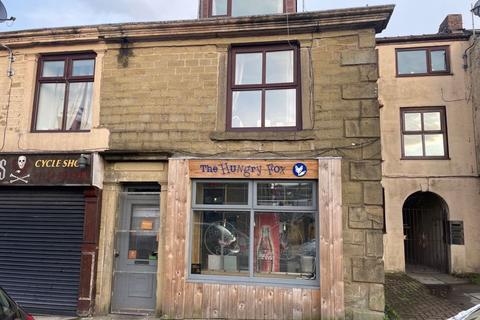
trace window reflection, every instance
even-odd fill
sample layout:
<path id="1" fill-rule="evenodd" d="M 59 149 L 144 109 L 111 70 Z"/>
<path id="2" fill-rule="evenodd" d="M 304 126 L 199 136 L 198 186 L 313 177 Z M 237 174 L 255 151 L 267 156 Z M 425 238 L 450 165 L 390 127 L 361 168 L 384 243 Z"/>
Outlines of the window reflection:
<path id="1" fill-rule="evenodd" d="M 425 150 L 426 156 L 442 156 L 445 154 L 444 147 L 443 135 L 441 134 L 432 134 L 434 135 L 428 134 L 430 135 L 425 135 Z"/>
<path id="2" fill-rule="evenodd" d="M 227 0 L 212 0 L 212 15 L 214 16 L 227 15 Z"/>
<path id="3" fill-rule="evenodd" d="M 266 83 L 285 83 L 294 81 L 294 74 L 293 76 L 294 69 L 293 65 L 294 61 L 293 50 L 288 51 L 268 52 L 266 54 Z"/>
<path id="4" fill-rule="evenodd" d="M 290 127 L 296 125 L 296 89 L 286 89 L 284 90 L 267 90 L 265 94 L 265 127 Z"/>
<path id="5" fill-rule="evenodd" d="M 262 1 L 254 0 L 232 0 L 232 16 L 239 16 L 258 15 L 279 13 L 283 13 L 283 0 L 260 0 Z"/>
<path id="6" fill-rule="evenodd" d="M 401 74 L 406 74 L 427 73 L 428 70 L 427 67 L 426 50 L 421 50 L 415 51 L 402 51 L 397 53 L 398 73 Z"/>
<path id="7" fill-rule="evenodd" d="M 240 53 L 236 55 L 235 80 L 235 84 L 258 84 L 262 83 L 262 53 Z"/>
<path id="8" fill-rule="evenodd" d="M 315 278 L 316 274 L 315 268 L 316 252 L 316 227 L 313 213 L 287 213 L 265 212 L 255 212 L 254 267 L 254 271 L 255 275 L 265 277 L 274 276 L 278 278 Z"/>
<path id="9" fill-rule="evenodd" d="M 446 51 L 444 50 L 440 50 L 438 51 L 432 51 L 431 54 L 431 66 L 432 72 L 439 71 L 445 71 L 447 70 L 446 59 Z"/>
<path id="10" fill-rule="evenodd" d="M 36 130 L 60 130 L 62 127 L 65 92 L 65 83 L 45 83 L 40 85 L 39 97 L 37 114 L 36 125 Z"/>
<path id="11" fill-rule="evenodd" d="M 66 126 L 67 130 L 72 130 L 76 131 L 81 130 L 86 130 L 91 127 L 92 119 L 92 115 L 91 108 L 92 102 L 93 82 L 80 82 L 78 83 L 71 83 L 69 90 L 68 106 L 67 121 Z"/>
<path id="12" fill-rule="evenodd" d="M 232 127 L 235 128 L 261 127 L 261 115 L 262 93 L 261 91 L 235 91 L 232 95 Z"/>
<path id="13" fill-rule="evenodd" d="M 423 149 L 422 136 L 420 135 L 407 135 L 405 136 L 404 137 L 404 150 L 405 156 L 422 156 L 423 154 Z"/>
<path id="14" fill-rule="evenodd" d="M 434 108 L 403 108 L 402 112 L 404 121 L 403 130 L 403 155 L 406 157 L 441 157 L 446 156 L 447 152 L 446 147 L 446 142 L 445 115 L 442 107 Z"/>
<path id="15" fill-rule="evenodd" d="M 226 183 L 204 182 L 200 182 L 196 184 L 196 204 L 215 205 L 248 205 L 248 183 Z"/>
<path id="16" fill-rule="evenodd" d="M 191 260 L 193 264 L 200 265 L 200 273 L 212 275 L 217 274 L 226 275 L 245 276 L 249 276 L 249 231 L 250 225 L 249 212 L 202 211 L 195 211 L 193 217 L 192 250 Z"/>
<path id="17" fill-rule="evenodd" d="M 309 182 L 294 182 L 284 183 L 286 182 L 278 183 L 262 183 L 257 183 L 257 205 L 262 206 L 282 206 L 305 207 L 313 205 L 313 185 Z"/>
<path id="18" fill-rule="evenodd" d="M 61 77 L 64 75 L 64 71 L 65 65 L 64 61 L 44 61 L 43 66 L 42 77 Z"/>
<path id="19" fill-rule="evenodd" d="M 404 116 L 404 122 L 405 130 L 408 131 L 420 131 L 422 130 L 421 117 L 421 113 L 405 113 Z"/>
<path id="20" fill-rule="evenodd" d="M 93 76 L 94 72 L 94 62 L 93 58 L 88 60 L 75 60 L 73 61 L 72 74 L 74 76 Z"/>

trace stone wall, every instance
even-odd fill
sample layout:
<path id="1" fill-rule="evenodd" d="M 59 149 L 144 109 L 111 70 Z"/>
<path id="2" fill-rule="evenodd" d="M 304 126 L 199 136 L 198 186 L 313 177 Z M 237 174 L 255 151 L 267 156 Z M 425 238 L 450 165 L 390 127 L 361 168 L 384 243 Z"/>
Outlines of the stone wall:
<path id="1" fill-rule="evenodd" d="M 336 156 L 343 157 L 343 202 L 346 315 L 347 319 L 383 319 L 384 298 L 383 287 L 384 282 L 382 228 L 383 224 L 379 114 L 377 95 L 377 71 L 374 29 L 351 31 L 329 32 L 290 36 L 289 41 L 299 41 L 302 53 L 302 81 L 304 124 L 303 134 L 283 132 L 277 135 L 258 133 L 224 135 L 223 115 L 224 111 L 226 57 L 230 43 L 285 41 L 288 37 L 239 38 L 189 41 L 139 42 L 123 45 L 111 44 L 104 57 L 101 99 L 101 126 L 110 129 L 110 146 L 113 151 L 169 152 L 177 156 L 260 157 L 294 157 L 298 158 Z"/>
<path id="2" fill-rule="evenodd" d="M 478 38 L 474 43 L 473 38 L 471 41 L 473 46 L 469 52 L 469 64 L 468 68 L 469 74 L 469 78 L 471 82 L 472 87 L 473 105 L 473 111 L 475 130 L 475 140 L 477 159 L 477 171 L 480 172 L 480 46 L 478 42 Z"/>

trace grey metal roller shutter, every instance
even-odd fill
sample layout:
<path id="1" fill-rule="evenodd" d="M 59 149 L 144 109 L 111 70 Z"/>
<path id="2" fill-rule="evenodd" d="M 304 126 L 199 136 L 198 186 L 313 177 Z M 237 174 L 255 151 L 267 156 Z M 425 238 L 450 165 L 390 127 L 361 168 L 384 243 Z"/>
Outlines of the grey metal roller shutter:
<path id="1" fill-rule="evenodd" d="M 71 315 L 76 313 L 79 285 L 81 248 L 83 237 L 84 207 L 84 198 L 82 190 L 76 189 L 55 190 L 51 189 L 0 189 L 0 285 L 21 305 L 28 311 L 32 313 Z"/>

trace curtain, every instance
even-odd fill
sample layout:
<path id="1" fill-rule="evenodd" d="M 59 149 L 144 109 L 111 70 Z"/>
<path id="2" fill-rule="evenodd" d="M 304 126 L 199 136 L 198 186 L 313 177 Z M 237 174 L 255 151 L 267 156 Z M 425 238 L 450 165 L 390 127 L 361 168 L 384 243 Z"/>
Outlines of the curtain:
<path id="1" fill-rule="evenodd" d="M 79 83 L 71 83 L 69 88 L 68 107 L 66 129 L 74 131 L 83 130 L 87 130 L 91 128 L 91 121 L 92 115 L 91 110 L 92 94 L 93 82 L 81 82 Z"/>
<path id="2" fill-rule="evenodd" d="M 65 87 L 65 83 L 45 83 L 41 84 L 39 98 L 37 114 L 36 125 L 36 130 L 59 130 L 62 128 Z"/>

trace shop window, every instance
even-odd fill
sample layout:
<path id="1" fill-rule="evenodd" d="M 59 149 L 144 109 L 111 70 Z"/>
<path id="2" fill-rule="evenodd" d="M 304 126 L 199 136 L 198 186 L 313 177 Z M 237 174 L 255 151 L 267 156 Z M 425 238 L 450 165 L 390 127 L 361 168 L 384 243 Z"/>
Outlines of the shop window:
<path id="1" fill-rule="evenodd" d="M 34 112 L 32 131 L 86 131 L 91 129 L 92 123 L 92 106 L 93 86 L 95 67 L 95 54 L 74 54 L 76 55 L 43 56 L 39 59 Z"/>
<path id="2" fill-rule="evenodd" d="M 227 128 L 231 130 L 295 130 L 301 128 L 300 93 L 298 75 L 298 46 L 291 44 L 253 47 L 235 47 L 231 49 L 229 81 Z"/>
<path id="3" fill-rule="evenodd" d="M 397 70 L 397 75 L 400 76 L 436 75 L 446 74 L 450 74 L 449 53 L 448 47 L 430 47 L 426 48 L 418 48 L 398 49 L 396 50 Z"/>
<path id="4" fill-rule="evenodd" d="M 280 13 L 284 13 L 284 0 L 264 0 L 260 1 L 252 0 L 209 0 L 211 4 L 211 11 L 210 15 L 213 17 L 220 16 L 230 16 L 235 17 L 239 16 L 260 15 Z"/>
<path id="5" fill-rule="evenodd" d="M 200 280 L 223 281 L 292 283 L 310 285 L 318 284 L 317 276 L 318 262 L 317 222 L 318 214 L 316 203 L 315 182 L 306 181 L 193 181 L 193 194 L 190 261 L 191 265 L 190 278 Z"/>
<path id="6" fill-rule="evenodd" d="M 405 159 L 448 159 L 448 149 L 445 110 L 445 107 L 427 107 L 425 108 L 401 108 L 402 142 L 402 157 Z"/>

